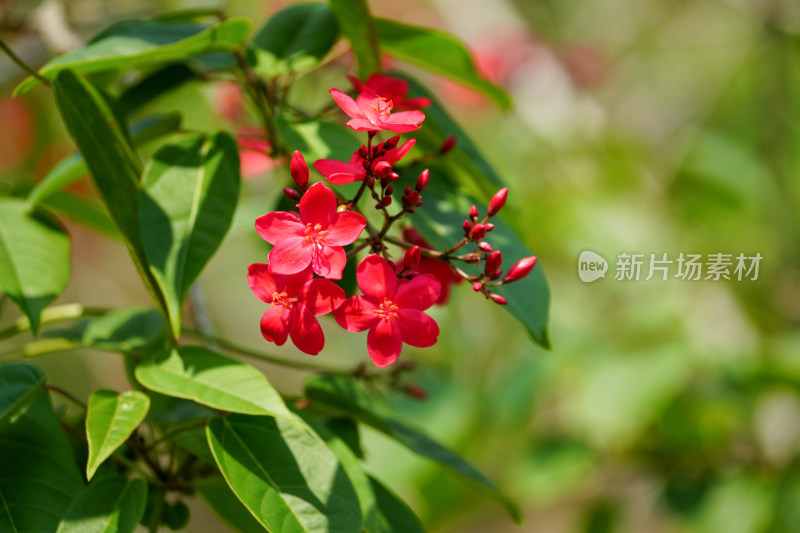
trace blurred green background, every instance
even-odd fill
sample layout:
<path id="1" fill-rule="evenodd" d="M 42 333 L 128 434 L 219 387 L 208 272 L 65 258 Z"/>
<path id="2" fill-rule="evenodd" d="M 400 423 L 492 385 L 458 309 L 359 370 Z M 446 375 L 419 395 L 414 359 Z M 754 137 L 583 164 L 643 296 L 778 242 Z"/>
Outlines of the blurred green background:
<path id="1" fill-rule="evenodd" d="M 369 468 L 409 501 L 432 532 L 671 532 L 728 533 L 800 531 L 800 183 L 800 4 L 795 0 L 513 0 L 486 2 L 471 0 L 372 0 L 375 14 L 449 30 L 469 44 L 483 72 L 514 95 L 514 109 L 503 114 L 477 95 L 443 80 L 423 76 L 509 184 L 510 197 L 551 288 L 550 352 L 534 346 L 511 316 L 462 287 L 454 291 L 451 305 L 433 311 L 442 331 L 438 345 L 426 350 L 405 349 L 402 357 L 420 363 L 415 378 L 430 394 L 424 403 L 398 395 L 391 399 L 402 416 L 463 453 L 522 505 L 526 521 L 517 527 L 477 491 L 449 473 L 374 433 L 364 432 Z M 246 265 L 266 259 L 266 246 L 253 231 L 253 218 L 271 209 L 288 172 L 283 168 L 248 182 L 232 233 L 199 281 L 216 331 L 245 345 L 304 358 L 292 345 L 277 349 L 262 340 L 257 324 L 263 307 L 245 284 Z M 44 1 L 0 1 L 0 35 L 35 66 L 116 20 L 216 2 L 101 0 Z M 22 75 L 10 61 L 0 56 L 0 187 L 10 188 L 39 179 L 72 148 L 46 89 L 39 87 L 18 101 L 7 97 Z M 59 301 L 111 307 L 150 303 L 122 245 L 67 221 L 73 241 L 73 281 Z M 758 280 L 686 281 L 678 279 L 641 281 L 614 280 L 614 259 L 621 253 L 762 254 Z M 84 399 L 98 386 L 127 389 L 120 359 L 107 354 L 70 352 L 37 358 L 50 380 Z M 154 103 L 150 110 L 184 109 L 190 127 L 230 127 L 215 111 L 213 86 L 192 85 Z M 367 360 L 363 339 L 341 332 L 329 321 L 323 324 L 328 342 L 319 360 L 351 364 Z M 320 87 L 346 87 L 347 62 L 299 81 L 295 98 L 314 107 L 328 96 Z M 577 275 L 578 255 L 588 248 L 610 260 L 607 277 L 587 285 Z M 248 16 L 257 25 L 286 2 L 233 1 L 224 8 L 229 14 Z M 297 393 L 304 374 L 264 365 L 272 384 L 288 394 Z M 198 505 L 188 531 L 224 531 L 224 527 Z M 16 309 L 5 305 L 0 320 L 5 324 L 18 317 Z M 91 195 L 91 186 L 85 179 L 78 189 Z"/>

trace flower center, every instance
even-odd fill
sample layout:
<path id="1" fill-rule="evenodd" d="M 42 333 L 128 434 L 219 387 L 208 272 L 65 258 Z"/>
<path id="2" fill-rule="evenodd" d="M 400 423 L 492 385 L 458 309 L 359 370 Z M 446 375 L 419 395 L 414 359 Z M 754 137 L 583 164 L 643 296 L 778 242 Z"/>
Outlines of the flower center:
<path id="1" fill-rule="evenodd" d="M 316 224 L 308 223 L 304 232 L 305 238 L 305 242 L 309 244 L 320 245 L 324 244 L 324 237 L 328 230 L 322 230 L 322 226 L 318 223 Z"/>
<path id="2" fill-rule="evenodd" d="M 398 317 L 398 313 L 399 307 L 393 303 L 390 299 L 385 297 L 384 300 L 374 312 L 381 318 L 388 321 L 394 319 Z"/>
<path id="3" fill-rule="evenodd" d="M 298 298 L 293 297 L 289 297 L 286 292 L 278 293 L 280 292 L 274 291 L 272 297 L 272 306 L 277 308 L 276 310 L 279 312 L 283 310 L 290 310 L 293 304 L 298 301 Z"/>
<path id="4" fill-rule="evenodd" d="M 370 104 L 375 110 L 377 114 L 379 119 L 383 121 L 389 118 L 393 107 L 393 103 L 392 101 L 382 97 L 379 97 L 374 105 Z"/>

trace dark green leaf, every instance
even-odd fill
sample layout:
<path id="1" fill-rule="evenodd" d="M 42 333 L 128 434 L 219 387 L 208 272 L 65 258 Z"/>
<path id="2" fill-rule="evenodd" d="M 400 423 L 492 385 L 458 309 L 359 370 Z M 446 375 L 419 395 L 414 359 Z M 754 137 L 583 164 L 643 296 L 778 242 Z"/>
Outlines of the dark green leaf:
<path id="1" fill-rule="evenodd" d="M 45 377 L 39 368 L 33 365 L 25 363 L 9 363 L 0 366 L 0 429 L 33 401 L 37 392 L 42 388 L 45 382 Z"/>
<path id="2" fill-rule="evenodd" d="M 331 531 L 361 533 L 361 512 L 356 494 L 342 466 L 323 441 L 312 432 L 275 418 L 231 415 L 226 418 L 212 418 L 206 428 L 209 443 L 218 465 L 229 486 L 261 524 L 269 530 L 284 533 L 327 533 Z"/>
<path id="3" fill-rule="evenodd" d="M 40 205 L 50 211 L 63 216 L 112 238 L 121 238 L 119 231 L 102 203 L 93 198 L 86 198 L 59 191 L 55 191 L 46 198 L 40 200 Z"/>
<path id="4" fill-rule="evenodd" d="M 165 340 L 165 322 L 162 314 L 154 310 L 137 308 L 132 308 L 111 311 L 100 316 L 85 319 L 68 328 L 52 329 L 47 332 L 45 336 L 63 338 L 85 346 L 113 352 L 132 353 L 138 353 L 145 352 Z"/>
<path id="5" fill-rule="evenodd" d="M 502 89 L 480 76 L 470 53 L 466 46 L 453 35 L 439 30 L 404 24 L 386 19 L 374 19 L 379 36 L 382 50 L 397 58 L 454 80 L 483 94 L 492 100 L 495 104 L 504 109 L 510 108 L 511 100 L 508 94 Z"/>
<path id="6" fill-rule="evenodd" d="M 61 521 L 56 533 L 131 533 L 135 530 L 144 511 L 147 495 L 147 484 L 140 479 L 127 479 L 122 476 L 114 475 L 97 478 L 79 493 Z"/>
<path id="7" fill-rule="evenodd" d="M 155 20 L 137 20 L 121 22 L 112 26 L 97 36 L 85 47 L 55 58 L 40 69 L 39 74 L 47 79 L 55 79 L 58 73 L 68 69 L 76 73 L 89 73 L 110 70 L 124 71 L 143 66 L 182 60 L 189 56 L 220 50 L 231 50 L 241 44 L 250 32 L 251 24 L 246 19 L 232 18 L 209 27 L 194 24 L 172 23 Z M 21 94 L 40 82 L 35 78 L 29 77 L 15 89 L 15 95 Z"/>
<path id="8" fill-rule="evenodd" d="M 70 240 L 61 228 L 41 215 L 27 213 L 27 206 L 24 201 L 11 198 L 0 198 L 0 288 L 20 309 L 29 318 L 34 335 L 38 330 L 41 311 L 63 291 L 69 281 L 70 273 Z"/>
<path id="9" fill-rule="evenodd" d="M 474 481 L 495 500 L 505 507 L 510 516 L 516 521 L 520 520 L 519 510 L 493 483 L 456 453 L 431 439 L 421 432 L 389 416 L 374 412 L 374 405 L 359 385 L 351 377 L 341 376 L 323 375 L 313 377 L 306 382 L 305 395 L 310 400 L 313 409 L 329 413 L 336 413 L 342 416 L 350 416 L 373 427 L 398 441 L 417 454 L 451 468 L 457 472 Z"/>
<path id="10" fill-rule="evenodd" d="M 350 43 L 358 64 L 358 70 L 360 78 L 365 79 L 372 73 L 381 71 L 380 52 L 380 45 L 375 21 L 369 12 L 369 8 L 366 0 L 330 0 L 331 10 L 337 21 L 341 32 Z"/>
<path id="11" fill-rule="evenodd" d="M 74 499 L 84 486 L 83 478 L 74 459 L 70 445 L 53 412 L 48 396 L 41 390 L 22 414 L 0 429 L 0 531 L 12 533 L 45 532 L 55 531 L 62 517 Z"/>
<path id="12" fill-rule="evenodd" d="M 142 240 L 151 270 L 165 298 L 174 337 L 180 337 L 181 313 L 186 295 L 203 268 L 219 247 L 230 226 L 238 199 L 240 182 L 238 150 L 235 141 L 227 134 L 219 133 L 209 139 L 195 135 L 164 146 L 155 154 L 144 175 L 139 215 Z"/>
<path id="13" fill-rule="evenodd" d="M 220 479 L 220 483 L 216 485 L 201 485 L 198 490 L 201 496 L 215 512 L 215 513 L 238 532 L 243 533 L 264 533 L 266 530 L 253 516 L 224 482 Z"/>
<path id="14" fill-rule="evenodd" d="M 379 532 L 384 533 L 424 533 L 425 530 L 420 520 L 414 512 L 403 500 L 374 478 L 370 476 L 369 481 L 377 504 L 377 508 L 379 524 Z"/>
<path id="15" fill-rule="evenodd" d="M 199 346 L 182 346 L 163 352 L 152 361 L 137 366 L 135 373 L 136 379 L 146 388 L 166 395 L 193 400 L 203 405 L 225 411 L 257 415 L 271 415 L 293 421 L 297 418 L 288 411 L 280 396 L 269 383 L 264 375 L 255 368 L 249 365 Z"/>
<path id="16" fill-rule="evenodd" d="M 339 36 L 338 25 L 327 4 L 308 3 L 292 5 L 275 14 L 252 39 L 257 60 L 256 71 L 265 77 L 269 78 L 314 67 L 331 49 Z"/>
<path id="17" fill-rule="evenodd" d="M 160 96 L 183 85 L 196 77 L 196 73 L 182 62 L 166 66 L 148 75 L 134 85 L 129 87 L 122 92 L 119 97 L 120 106 L 126 113 L 130 114 Z"/>
<path id="18" fill-rule="evenodd" d="M 102 389 L 95 392 L 90 396 L 85 423 L 88 442 L 88 459 L 86 469 L 87 479 L 91 480 L 96 470 L 117 448 L 123 444 L 144 419 L 149 409 L 150 400 L 146 394 L 138 391 L 128 391 L 121 393 L 110 390 Z"/>

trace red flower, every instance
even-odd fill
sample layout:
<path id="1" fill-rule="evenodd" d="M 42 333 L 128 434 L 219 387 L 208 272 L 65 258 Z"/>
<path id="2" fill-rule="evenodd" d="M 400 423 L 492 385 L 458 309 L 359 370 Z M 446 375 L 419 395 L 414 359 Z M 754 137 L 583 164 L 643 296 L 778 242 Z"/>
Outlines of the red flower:
<path id="1" fill-rule="evenodd" d="M 318 172 L 323 175 L 328 182 L 336 185 L 340 185 L 363 180 L 367 172 L 363 163 L 365 160 L 359 154 L 357 150 L 352 156 L 349 163 L 330 159 L 325 159 L 317 160 L 313 165 Z M 410 139 L 403 144 L 395 147 L 387 151 L 383 156 L 376 158 L 372 164 L 373 169 L 378 162 L 384 161 L 393 164 L 402 159 L 411 149 L 415 145 L 416 139 Z"/>
<path id="2" fill-rule="evenodd" d="M 421 97 L 406 99 L 409 88 L 408 81 L 379 73 L 371 73 L 365 82 L 363 82 L 354 76 L 347 75 L 355 89 L 360 92 L 371 92 L 393 102 L 395 108 L 399 110 L 407 110 L 428 107 L 431 103 L 430 99 L 425 97 Z"/>
<path id="3" fill-rule="evenodd" d="M 308 354 L 317 355 L 324 346 L 324 335 L 318 321 L 315 316 L 329 313 L 341 304 L 345 295 L 344 290 L 330 280 L 314 277 L 310 268 L 289 276 L 270 273 L 268 264 L 255 263 L 248 267 L 248 284 L 257 297 L 263 301 L 272 304 L 263 315 L 261 319 L 261 330 L 264 338 L 278 345 L 283 345 L 289 335 L 297 348 Z"/>
<path id="4" fill-rule="evenodd" d="M 317 275 L 332 279 L 341 279 L 347 257 L 342 246 L 350 244 L 356 240 L 366 225 L 366 219 L 360 214 L 351 211 L 337 212 L 336 199 L 334 193 L 320 182 L 311 186 L 299 202 L 299 215 L 294 212 L 271 212 L 257 218 L 255 224 L 257 231 L 262 238 L 274 246 L 269 255 L 269 267 L 272 274 L 294 274 L 302 271 L 310 264 Z"/>
<path id="5" fill-rule="evenodd" d="M 390 263 L 378 255 L 368 255 L 357 267 L 357 281 L 363 295 L 347 298 L 334 312 L 335 319 L 344 329 L 355 332 L 369 330 L 367 341 L 368 353 L 376 366 L 384 367 L 393 363 L 399 356 L 403 343 L 418 347 L 427 347 L 436 343 L 439 332 L 437 323 L 423 311 L 433 305 L 440 293 L 440 283 L 431 275 L 420 275 L 410 280 L 398 280 Z"/>
<path id="6" fill-rule="evenodd" d="M 411 272 L 422 274 L 428 274 L 433 276 L 441 283 L 441 291 L 439 297 L 435 303 L 438 305 L 443 305 L 448 301 L 450 293 L 450 286 L 461 282 L 462 278 L 455 273 L 446 262 L 438 259 L 422 256 L 419 263 Z M 413 228 L 406 228 L 403 233 L 403 237 L 406 242 L 419 246 L 422 248 L 433 249 L 431 245 Z"/>
<path id="7" fill-rule="evenodd" d="M 405 133 L 419 129 L 420 125 L 425 120 L 425 115 L 420 111 L 403 111 L 391 114 L 394 105 L 392 101 L 370 92 L 363 92 L 359 94 L 355 101 L 346 94 L 332 87 L 330 92 L 338 106 L 352 119 L 346 124 L 357 131 L 373 131 L 386 130 L 398 133 Z"/>

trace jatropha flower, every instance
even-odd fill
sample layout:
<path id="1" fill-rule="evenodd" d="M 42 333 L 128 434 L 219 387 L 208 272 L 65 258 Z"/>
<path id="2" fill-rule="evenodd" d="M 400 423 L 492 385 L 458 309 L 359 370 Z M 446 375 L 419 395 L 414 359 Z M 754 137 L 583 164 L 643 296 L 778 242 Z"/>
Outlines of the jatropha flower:
<path id="1" fill-rule="evenodd" d="M 439 332 L 438 324 L 423 311 L 432 306 L 439 296 L 441 286 L 434 276 L 423 274 L 410 280 L 398 279 L 393 268 L 387 260 L 377 255 L 369 255 L 361 261 L 356 272 L 357 282 L 363 294 L 347 298 L 334 312 L 334 317 L 342 328 L 355 332 L 369 330 L 367 338 L 368 354 L 376 366 L 383 367 L 392 364 L 401 352 L 403 343 L 418 347 L 427 347 L 436 343 Z"/>
<path id="2" fill-rule="evenodd" d="M 363 82 L 355 76 L 347 75 L 357 92 L 370 92 L 382 97 L 393 102 L 395 110 L 408 110 L 427 107 L 431 104 L 431 100 L 426 97 L 406 98 L 409 88 L 409 83 L 403 79 L 379 73 L 373 73 Z"/>
<path id="3" fill-rule="evenodd" d="M 261 330 L 264 338 L 278 345 L 283 345 L 289 336 L 295 346 L 307 354 L 317 355 L 324 346 L 324 335 L 316 316 L 329 313 L 343 302 L 345 294 L 343 289 L 330 280 L 319 278 L 313 278 L 311 267 L 291 275 L 270 274 L 268 264 L 256 263 L 249 266 L 247 279 L 250 287 L 256 296 L 264 302 L 272 304 L 263 315 L 261 321 Z"/>
<path id="4" fill-rule="evenodd" d="M 336 103 L 351 119 L 346 124 L 357 131 L 375 131 L 386 130 L 398 133 L 404 133 L 417 130 L 425 118 L 425 114 L 417 110 L 392 113 L 394 106 L 392 101 L 376 94 L 371 92 L 361 92 L 354 101 L 351 97 L 333 87 L 330 92 Z"/>
<path id="5" fill-rule="evenodd" d="M 360 149 L 353 153 L 349 163 L 330 159 L 319 159 L 313 165 L 318 172 L 323 175 L 328 182 L 335 185 L 340 185 L 363 180 L 368 172 L 364 164 L 366 160 L 364 150 Z M 382 152 L 389 141 L 394 141 L 394 146 L 386 151 L 383 155 L 376 157 L 371 164 L 374 171 L 378 164 L 384 161 L 392 165 L 401 160 L 411 149 L 416 143 L 416 139 L 410 139 L 401 145 L 397 146 L 397 140 L 396 136 L 385 143 L 380 143 L 373 148 L 378 153 Z"/>
<path id="6" fill-rule="evenodd" d="M 294 274 L 302 271 L 310 265 L 315 273 L 328 279 L 341 279 L 346 260 L 346 256 L 343 246 L 353 243 L 358 237 L 366 225 L 366 220 L 361 214 L 349 211 L 337 212 L 336 195 L 321 182 L 311 186 L 303 196 L 299 204 L 299 215 L 295 212 L 271 212 L 257 218 L 255 224 L 257 231 L 262 238 L 274 246 L 269 255 L 269 268 L 271 273 L 280 274 Z"/>

